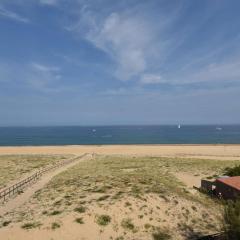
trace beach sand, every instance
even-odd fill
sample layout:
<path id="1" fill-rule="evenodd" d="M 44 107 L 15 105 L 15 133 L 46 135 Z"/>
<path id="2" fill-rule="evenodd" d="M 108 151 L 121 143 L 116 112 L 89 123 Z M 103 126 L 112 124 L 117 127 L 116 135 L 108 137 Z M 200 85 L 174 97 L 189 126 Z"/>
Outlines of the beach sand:
<path id="1" fill-rule="evenodd" d="M 221 173 L 226 166 L 233 166 L 240 163 L 240 145 L 105 145 L 97 146 L 62 146 L 0 147 L 0 155 L 49 155 L 53 154 L 69 156 L 76 155 L 80 156 L 85 153 L 90 153 L 83 159 L 69 167 L 64 167 L 49 173 L 28 189 L 18 196 L 20 204 L 16 198 L 13 203 L 10 202 L 1 207 L 4 213 L 0 218 L 0 239 L 20 240 L 43 239 L 83 240 L 100 239 L 106 240 L 111 239 L 117 240 L 146 239 L 174 239 L 185 240 L 198 234 L 200 236 L 221 231 L 221 205 L 194 189 L 193 186 L 199 186 L 201 178 Z M 6 206 L 16 204 L 17 208 L 12 208 L 7 212 Z M 173 238 L 159 238 L 165 234 L 169 234 Z"/>
<path id="2" fill-rule="evenodd" d="M 98 154 L 111 155 L 115 154 L 120 155 L 127 155 L 150 156 L 180 157 L 192 157 L 209 159 L 238 160 L 240 159 L 240 144 L 232 145 L 212 145 L 207 145 L 84 145 L 62 146 L 41 146 L 7 147 L 0 147 L 0 155 L 9 154 L 66 154 L 75 154 L 80 155 L 86 153 L 94 153 Z"/>

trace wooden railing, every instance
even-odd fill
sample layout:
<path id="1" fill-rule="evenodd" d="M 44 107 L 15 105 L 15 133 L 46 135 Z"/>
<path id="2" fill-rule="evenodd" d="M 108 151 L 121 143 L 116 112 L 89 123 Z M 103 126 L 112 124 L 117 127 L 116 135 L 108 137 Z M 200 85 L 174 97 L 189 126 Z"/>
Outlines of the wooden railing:
<path id="1" fill-rule="evenodd" d="M 219 233 L 218 233 L 210 235 L 204 236 L 196 239 L 199 240 L 226 240 L 228 239 L 225 233 L 226 232 L 221 232 Z"/>
<path id="2" fill-rule="evenodd" d="M 5 200 L 8 198 L 18 193 L 22 193 L 20 192 L 29 184 L 37 180 L 41 176 L 45 173 L 53 169 L 60 167 L 64 165 L 70 164 L 70 163 L 75 161 L 76 159 L 84 157 L 84 156 L 88 154 L 83 154 L 85 155 L 75 157 L 61 162 L 45 168 L 41 170 L 40 170 L 32 175 L 13 185 L 2 190 L 0 190 L 0 200 L 6 201 Z"/>

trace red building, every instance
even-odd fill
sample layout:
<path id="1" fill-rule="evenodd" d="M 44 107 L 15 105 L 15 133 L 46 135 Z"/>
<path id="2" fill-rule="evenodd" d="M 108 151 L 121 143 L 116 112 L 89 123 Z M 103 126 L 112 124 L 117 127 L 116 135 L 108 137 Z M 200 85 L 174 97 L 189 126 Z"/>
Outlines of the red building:
<path id="1" fill-rule="evenodd" d="M 216 195 L 220 196 L 224 199 L 231 199 L 233 200 L 240 196 L 240 176 L 238 176 L 234 177 L 218 178 L 217 178 L 215 182 L 215 187 L 216 185 L 215 192 L 216 190 Z"/>

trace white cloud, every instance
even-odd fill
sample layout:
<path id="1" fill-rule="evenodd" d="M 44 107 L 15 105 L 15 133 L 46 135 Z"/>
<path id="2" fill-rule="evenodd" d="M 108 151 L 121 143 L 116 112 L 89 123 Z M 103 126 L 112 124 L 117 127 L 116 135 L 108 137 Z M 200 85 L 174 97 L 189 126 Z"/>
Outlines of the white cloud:
<path id="1" fill-rule="evenodd" d="M 33 68 L 42 72 L 58 72 L 59 70 L 59 68 L 57 67 L 51 67 L 37 63 L 33 62 L 32 64 L 31 62 L 31 65 Z"/>
<path id="2" fill-rule="evenodd" d="M 33 87 L 38 90 L 45 91 L 50 91 L 55 89 L 55 87 L 53 87 L 57 81 L 59 81 L 61 78 L 60 69 L 57 67 L 48 66 L 34 62 L 30 64 L 28 68 L 25 80 L 27 84 Z"/>
<path id="3" fill-rule="evenodd" d="M 227 61 L 223 63 L 212 63 L 207 66 L 199 71 L 193 74 L 192 79 L 192 81 L 198 81 L 196 82 L 207 81 L 225 81 L 234 80 L 240 81 L 240 57 L 239 59 L 232 61 Z"/>
<path id="4" fill-rule="evenodd" d="M 163 79 L 162 78 L 160 75 L 152 74 L 143 74 L 140 80 L 141 83 L 144 84 L 153 84 L 166 83 L 167 81 Z"/>
<path id="5" fill-rule="evenodd" d="M 179 30 L 174 28 L 180 18 L 181 20 L 181 11 L 184 11 L 180 4 L 178 11 L 172 11 L 167 15 L 161 10 L 158 16 L 153 17 L 146 13 L 135 9 L 128 9 L 124 11 L 112 12 L 108 14 L 104 11 L 90 11 L 90 5 L 82 8 L 80 12 L 80 20 L 73 26 L 66 28 L 67 30 L 77 32 L 82 37 L 91 42 L 96 48 L 100 49 L 113 59 L 117 67 L 111 71 L 118 79 L 125 80 L 137 79 L 143 85 L 151 84 L 168 83 L 174 85 L 194 84 L 202 82 L 237 80 L 240 78 L 240 64 L 236 60 L 235 62 L 224 58 L 225 62 L 221 62 L 217 55 L 222 53 L 216 47 L 210 48 L 202 46 L 203 51 L 195 50 L 191 51 L 189 60 L 187 57 L 188 52 L 182 52 L 181 46 L 188 41 L 188 37 L 194 34 L 209 18 L 212 15 L 208 12 L 201 21 L 197 23 L 197 27 L 187 24 L 183 26 L 183 32 L 187 34 L 179 34 Z M 181 53 L 183 58 L 179 57 Z"/>
<path id="6" fill-rule="evenodd" d="M 137 16 L 130 15 L 117 13 L 112 13 L 102 20 L 100 21 L 96 20 L 91 14 L 91 13 L 83 9 L 82 14 L 81 23 L 88 26 L 88 30 L 85 36 L 87 40 L 88 40 L 98 48 L 105 52 L 115 61 L 116 65 L 115 75 L 122 80 L 128 80 L 143 73 L 147 67 L 147 53 L 151 47 L 153 35 L 154 35 L 150 25 L 145 20 L 140 18 Z"/>
<path id="7" fill-rule="evenodd" d="M 188 69 L 185 71 L 178 74 L 177 71 L 174 75 L 170 81 L 171 84 L 187 84 L 202 83 L 206 82 L 209 83 L 213 82 L 218 83 L 226 82 L 226 83 L 231 81 L 234 82 L 240 82 L 240 56 L 236 56 L 235 59 L 225 59 L 225 61 L 212 63 L 206 63 L 201 67 L 196 68 L 198 69 Z"/>
<path id="8" fill-rule="evenodd" d="M 16 21 L 24 23 L 28 23 L 30 22 L 29 19 L 26 18 L 21 16 L 18 14 L 12 11 L 10 11 L 6 9 L 1 6 L 0 7 L 0 18 L 2 15 L 2 17 L 10 19 Z"/>
<path id="9" fill-rule="evenodd" d="M 112 11 L 107 14 L 103 11 L 94 11 L 89 10 L 91 6 L 86 6 L 82 7 L 80 13 L 78 12 L 79 21 L 75 22 L 76 23 L 65 28 L 66 30 L 75 32 L 82 38 L 86 39 L 90 42 L 97 48 L 103 51 L 112 59 L 115 64 L 115 68 L 111 70 L 113 75 L 121 80 L 141 79 L 145 74 L 159 72 L 156 68 L 156 61 L 159 67 L 172 45 L 175 46 L 177 41 L 176 38 L 169 39 L 161 33 L 170 25 L 176 21 L 178 15 L 175 11 L 170 15 L 162 14 L 158 16 L 158 21 L 156 24 L 156 19 L 147 13 L 143 12 L 143 7 L 141 4 L 135 8 L 128 8 L 122 11 Z M 153 67 L 156 69 L 152 72 Z"/>

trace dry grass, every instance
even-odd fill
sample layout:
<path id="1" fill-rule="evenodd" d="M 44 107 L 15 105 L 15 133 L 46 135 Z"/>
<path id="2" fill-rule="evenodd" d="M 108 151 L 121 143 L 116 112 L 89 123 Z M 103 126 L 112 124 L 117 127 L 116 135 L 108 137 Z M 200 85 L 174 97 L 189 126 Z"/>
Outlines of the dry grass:
<path id="1" fill-rule="evenodd" d="M 226 167 L 234 166 L 238 162 L 209 160 L 176 158 L 144 157 L 98 156 L 94 159 L 82 162 L 57 176 L 43 189 L 36 193 L 32 199 L 16 213 L 10 213 L 0 220 L 5 221 L 11 219 L 12 223 L 39 220 L 44 223 L 50 218 L 62 219 L 61 229 L 64 229 L 64 219 L 71 215 L 71 223 L 80 223 L 84 226 L 94 225 L 100 232 L 105 230 L 113 234 L 103 239 L 121 239 L 123 235 L 125 239 L 169 239 L 169 233 L 173 239 L 186 239 L 191 237 L 218 231 L 220 227 L 221 204 L 197 192 L 193 193 L 189 192 L 186 186 L 174 176 L 173 172 L 184 172 L 199 175 L 221 174 Z M 62 214 L 51 214 L 57 211 Z M 161 230 L 168 229 L 167 233 Z M 31 210 L 27 210 L 31 205 Z M 82 220 L 84 217 L 84 225 Z"/>
<path id="2" fill-rule="evenodd" d="M 0 175 L 0 188 L 4 187 L 7 184 L 12 181 L 20 178 L 26 174 L 46 166 L 46 165 L 55 163 L 64 159 L 70 156 L 50 155 L 0 155 L 0 164 L 1 168 Z"/>

